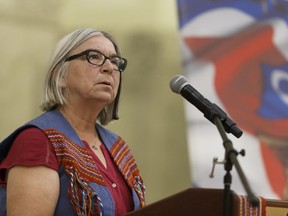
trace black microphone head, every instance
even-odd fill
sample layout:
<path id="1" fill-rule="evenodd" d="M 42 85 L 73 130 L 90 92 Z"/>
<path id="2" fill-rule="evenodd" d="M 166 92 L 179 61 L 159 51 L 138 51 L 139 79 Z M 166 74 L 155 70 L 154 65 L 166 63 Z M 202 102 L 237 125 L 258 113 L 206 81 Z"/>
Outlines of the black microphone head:
<path id="1" fill-rule="evenodd" d="M 187 80 L 184 76 L 180 75 L 177 75 L 173 77 L 172 78 L 170 82 L 170 86 L 171 90 L 175 93 L 180 94 L 180 93 L 184 86 L 186 86 L 188 84 Z"/>

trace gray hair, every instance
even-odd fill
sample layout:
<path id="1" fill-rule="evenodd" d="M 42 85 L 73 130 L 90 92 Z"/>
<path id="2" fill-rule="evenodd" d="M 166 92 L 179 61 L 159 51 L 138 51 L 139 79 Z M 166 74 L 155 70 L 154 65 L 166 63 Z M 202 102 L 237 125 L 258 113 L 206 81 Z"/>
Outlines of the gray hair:
<path id="1" fill-rule="evenodd" d="M 101 35 L 105 37 L 110 40 L 113 44 L 117 54 L 120 56 L 120 52 L 118 46 L 112 36 L 106 32 L 101 31 L 91 28 L 84 28 L 75 31 L 63 37 L 58 43 L 51 57 L 50 63 L 48 69 L 48 74 L 47 72 L 44 88 L 44 94 L 42 106 L 41 106 L 43 111 L 49 111 L 56 108 L 61 105 L 64 105 L 66 102 L 65 93 L 66 89 L 61 86 L 61 78 L 66 76 L 68 71 L 68 62 L 64 62 L 70 52 L 76 48 L 84 42 L 93 37 Z M 122 76 L 120 72 L 120 81 L 118 91 L 115 100 L 110 104 L 105 107 L 99 114 L 98 119 L 102 125 L 107 125 L 110 121 L 119 119 L 118 112 L 118 105 L 120 96 L 121 88 L 121 80 Z"/>

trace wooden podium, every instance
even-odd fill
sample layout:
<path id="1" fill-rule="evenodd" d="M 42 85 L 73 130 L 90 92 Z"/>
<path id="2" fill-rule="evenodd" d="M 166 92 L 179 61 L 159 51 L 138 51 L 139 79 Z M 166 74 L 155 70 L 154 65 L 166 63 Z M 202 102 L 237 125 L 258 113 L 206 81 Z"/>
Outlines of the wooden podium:
<path id="1" fill-rule="evenodd" d="M 221 189 L 195 189 L 191 188 L 186 190 L 149 205 L 143 208 L 133 212 L 128 213 L 127 216 L 192 216 L 223 216 L 224 201 L 224 191 Z M 271 216 L 288 216 L 288 201 L 269 200 L 265 200 L 265 214 L 262 215 Z M 231 216 L 239 216 L 239 206 L 238 197 L 235 193 L 231 192 L 230 197 L 230 201 L 231 205 L 229 210 Z"/>

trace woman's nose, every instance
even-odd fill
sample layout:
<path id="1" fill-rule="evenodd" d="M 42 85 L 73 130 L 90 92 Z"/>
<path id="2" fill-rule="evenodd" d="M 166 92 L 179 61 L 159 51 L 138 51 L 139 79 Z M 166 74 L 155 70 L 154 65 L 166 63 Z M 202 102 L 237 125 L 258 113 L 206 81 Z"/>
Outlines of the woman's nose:
<path id="1" fill-rule="evenodd" d="M 113 72 L 115 69 L 115 65 L 111 63 L 110 59 L 106 59 L 103 65 L 102 64 L 103 72 Z"/>

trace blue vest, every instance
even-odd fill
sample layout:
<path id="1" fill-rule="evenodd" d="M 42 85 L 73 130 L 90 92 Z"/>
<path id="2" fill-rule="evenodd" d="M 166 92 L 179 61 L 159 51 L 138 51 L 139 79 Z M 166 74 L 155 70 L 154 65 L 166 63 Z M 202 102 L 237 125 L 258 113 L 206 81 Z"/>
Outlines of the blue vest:
<path id="1" fill-rule="evenodd" d="M 92 157 L 88 153 L 86 148 L 77 134 L 68 121 L 63 117 L 61 113 L 56 110 L 52 110 L 43 114 L 19 128 L 4 140 L 0 145 L 0 164 L 6 156 L 17 135 L 24 129 L 28 127 L 37 127 L 43 131 L 50 141 L 55 152 L 60 167 L 59 171 L 60 181 L 60 193 L 54 216 L 73 215 L 85 215 L 84 212 L 87 212 L 88 204 L 92 203 L 92 213 L 89 215 L 96 215 L 113 216 L 115 208 L 113 199 L 108 190 L 96 165 L 91 163 Z M 111 155 L 130 188 L 131 187 L 135 210 L 145 205 L 144 196 L 145 188 L 134 159 L 126 143 L 117 135 L 97 124 L 96 128 L 104 144 L 109 151 Z M 0 187 L 0 216 L 6 215 L 6 188 Z M 71 198 L 76 191 L 86 195 L 77 202 Z M 134 161 L 129 165 L 124 161 Z M 83 153 L 87 158 L 83 160 Z"/>

